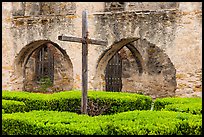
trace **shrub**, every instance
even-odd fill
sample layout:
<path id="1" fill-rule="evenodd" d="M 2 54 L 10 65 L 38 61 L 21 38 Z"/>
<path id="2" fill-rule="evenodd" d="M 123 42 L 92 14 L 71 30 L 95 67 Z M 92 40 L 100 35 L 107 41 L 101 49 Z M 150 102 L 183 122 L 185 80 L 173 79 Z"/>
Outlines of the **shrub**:
<path id="1" fill-rule="evenodd" d="M 53 85 L 51 79 L 48 77 L 42 77 L 39 82 L 40 84 L 40 91 L 43 92 L 47 92 L 47 88 L 51 87 Z"/>
<path id="2" fill-rule="evenodd" d="M 174 104 L 166 105 L 165 108 L 161 109 L 162 110 L 170 111 L 183 112 L 194 114 L 202 114 L 202 104 L 200 103 L 189 103 L 185 104 Z"/>
<path id="3" fill-rule="evenodd" d="M 2 111 L 5 113 L 12 113 L 19 112 L 23 112 L 27 110 L 26 105 L 25 106 L 24 102 L 17 101 L 11 100 L 6 100 L 2 99 Z"/>
<path id="4" fill-rule="evenodd" d="M 92 105 L 95 103 L 98 109 L 95 110 L 97 110 L 96 113 L 98 112 L 98 114 L 111 114 L 118 113 L 126 111 L 139 110 L 150 110 L 152 101 L 151 97 L 148 96 L 131 93 L 113 92 L 89 91 L 88 97 L 89 99 L 89 104 L 88 108 L 92 107 L 91 106 L 91 101 L 93 102 Z M 90 109 L 89 112 L 90 115 L 92 115 L 91 110 L 93 109 Z M 97 111 L 101 111 L 101 113 L 99 112 Z M 93 107 L 94 109 L 94 106 Z"/>
<path id="5" fill-rule="evenodd" d="M 202 112 L 202 99 L 200 98 L 185 98 L 176 97 L 172 98 L 159 98 L 155 100 L 154 105 L 154 110 L 163 110 L 174 111 L 185 112 L 195 114 L 201 114 Z"/>
<path id="6" fill-rule="evenodd" d="M 94 117 L 90 117 L 87 115 L 79 115 L 75 113 L 69 112 L 45 111 L 34 111 L 23 113 L 2 114 L 2 130 L 4 135 L 202 135 L 202 115 L 194 115 L 187 113 L 176 112 L 170 111 L 152 111 L 148 110 L 144 111 L 134 110 L 136 111 L 123 112 L 118 114 L 108 115 L 102 115 Z"/>
<path id="7" fill-rule="evenodd" d="M 97 91 L 88 91 L 88 111 L 89 115 L 93 116 L 101 114 L 112 114 L 126 111 L 135 110 L 150 110 L 152 101 L 151 97 L 132 93 L 111 92 Z M 80 113 L 81 101 L 81 92 L 79 91 L 72 91 L 62 92 L 51 94 L 32 93 L 26 92 L 15 92 L 3 91 L 2 96 L 3 99 L 8 99 L 12 100 L 23 101 L 26 105 L 29 110 L 45 110 L 66 111 Z"/>
<path id="8" fill-rule="evenodd" d="M 76 92 L 72 91 L 68 92 L 60 92 L 61 94 L 58 93 L 50 94 L 32 93 L 20 91 L 11 91 L 13 92 L 7 91 L 3 91 L 2 96 L 3 99 L 7 99 L 19 101 L 23 101 L 26 105 L 29 110 L 50 110 L 65 111 L 76 112 L 80 107 L 80 92 Z"/>

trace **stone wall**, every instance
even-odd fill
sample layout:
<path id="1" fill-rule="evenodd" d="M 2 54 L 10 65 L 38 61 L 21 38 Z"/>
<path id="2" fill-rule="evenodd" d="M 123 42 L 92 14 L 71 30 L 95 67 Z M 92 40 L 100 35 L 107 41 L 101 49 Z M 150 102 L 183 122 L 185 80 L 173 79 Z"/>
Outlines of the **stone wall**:
<path id="1" fill-rule="evenodd" d="M 57 40 L 57 37 L 62 34 L 81 37 L 81 14 L 83 10 L 87 10 L 88 14 L 89 38 L 104 40 L 108 41 L 108 46 L 89 45 L 89 50 L 88 59 L 89 57 L 88 75 L 89 89 L 97 89 L 95 85 L 98 72 L 97 67 L 102 55 L 116 43 L 124 39 L 129 39 L 128 43 L 132 43 L 142 56 L 143 55 L 143 48 L 134 43 L 136 37 L 146 41 L 155 45 L 157 53 L 161 53 L 160 58 L 154 53 L 150 59 L 147 55 L 142 57 L 146 61 L 148 73 L 161 72 L 160 79 L 167 81 L 176 76 L 177 86 L 174 81 L 170 90 L 180 96 L 202 90 L 201 80 L 202 68 L 201 64 L 202 46 L 202 4 L 198 2 L 159 2 L 155 3 L 143 2 L 124 2 L 124 9 L 117 11 L 110 12 L 110 10 L 106 12 L 106 5 L 103 1 L 95 3 L 91 2 L 14 2 L 16 3 L 2 2 L 2 35 L 3 33 L 2 50 L 3 55 L 2 64 L 2 88 L 11 90 L 14 89 L 14 80 L 21 91 L 22 87 L 22 77 L 20 81 L 14 76 L 16 69 L 15 61 L 19 56 L 20 51 L 26 46 L 34 41 L 43 40 L 47 40 L 55 43 L 61 47 L 67 54 L 73 67 L 73 82 L 72 89 L 81 89 L 81 43 L 66 42 Z M 137 77 L 128 79 L 123 78 L 124 85 L 128 85 L 129 81 L 137 81 Z M 136 91 L 140 84 L 132 83 L 129 88 Z M 149 77 L 145 77 L 145 73 L 143 73 L 143 83 L 152 79 Z M 168 62 L 165 66 L 165 63 L 158 65 L 153 62 L 159 61 Z M 167 69 L 169 68 L 176 68 L 176 73 Z M 144 89 L 156 85 L 152 84 L 149 86 L 142 86 Z M 164 92 L 167 97 L 171 93 Z M 165 71 L 160 70 L 163 65 Z M 132 62 L 130 57 L 128 57 L 129 62 Z M 137 67 L 133 63 L 132 68 Z M 124 87 L 124 91 L 130 91 Z M 176 92 L 174 91 L 176 86 L 177 88 Z M 134 39 L 132 42 L 130 39 Z M 150 51 L 151 49 L 145 51 Z M 133 71 L 128 72 L 133 73 Z"/>
<path id="2" fill-rule="evenodd" d="M 147 11 L 145 10 L 149 11 L 147 10 L 151 11 L 162 10 L 172 9 L 176 9 L 178 6 L 178 2 L 127 2 L 125 8 L 126 6 L 125 10 L 136 11 L 134 10 L 143 11 Z"/>
<path id="3" fill-rule="evenodd" d="M 13 70 L 14 69 L 12 65 L 14 60 L 14 51 L 15 49 L 12 47 L 13 43 L 13 37 L 11 37 L 12 33 L 11 35 L 12 18 L 11 10 L 12 8 L 12 3 L 3 2 L 2 5 L 2 89 L 4 89 L 11 90 L 12 86 L 10 82 L 10 74 Z M 12 48 L 13 50 L 11 50 Z"/>
<path id="4" fill-rule="evenodd" d="M 202 91 L 202 82 L 201 84 L 202 78 L 202 28 L 202 4 L 198 2 L 186 2 L 182 3 L 179 3 L 179 5 L 176 18 L 176 30 L 174 34 L 175 38 L 173 42 L 172 40 L 171 48 L 166 48 L 166 52 L 169 56 L 171 60 L 174 64 L 177 71 L 177 88 L 176 92 L 178 96 L 202 95 L 200 91 Z"/>

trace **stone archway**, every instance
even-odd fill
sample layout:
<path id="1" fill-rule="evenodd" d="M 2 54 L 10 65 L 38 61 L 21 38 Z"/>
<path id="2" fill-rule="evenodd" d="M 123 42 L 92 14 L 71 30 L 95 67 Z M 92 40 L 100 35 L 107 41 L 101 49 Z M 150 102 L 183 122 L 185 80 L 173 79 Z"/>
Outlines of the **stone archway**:
<path id="1" fill-rule="evenodd" d="M 94 78 L 94 90 L 105 90 L 105 74 L 104 72 L 109 60 L 113 57 L 113 55 L 125 47 L 129 49 L 134 57 L 135 61 L 136 61 L 136 65 L 132 65 L 132 67 L 125 72 L 123 70 L 122 83 L 122 92 L 130 92 L 139 93 L 152 96 L 153 97 L 157 97 L 174 96 L 176 87 L 176 71 L 171 61 L 166 53 L 158 47 L 144 39 L 134 38 L 128 38 L 118 41 L 120 42 L 115 43 L 108 49 L 102 54 L 98 61 L 98 64 L 96 70 L 96 74 Z M 128 64 L 133 64 L 132 62 Z"/>
<path id="2" fill-rule="evenodd" d="M 14 67 L 15 65 L 13 77 L 15 77 L 14 79 L 18 80 L 18 85 L 15 85 L 15 81 L 12 82 L 14 83 L 13 90 L 38 91 L 40 91 L 40 86 L 36 80 L 36 60 L 36 54 L 43 46 L 47 45 L 53 53 L 54 59 L 54 70 L 53 68 L 54 77 L 52 86 L 50 87 L 48 91 L 56 91 L 71 90 L 73 86 L 73 66 L 71 61 L 65 50 L 64 50 L 57 44 L 49 40 L 39 40 L 30 43 L 23 48 L 21 50 L 17 56 L 14 62 Z"/>
<path id="3" fill-rule="evenodd" d="M 106 90 L 109 91 L 118 91 L 118 92 L 122 91 L 122 89 L 123 87 L 123 90 L 127 90 L 128 85 L 124 85 L 122 86 L 122 83 L 126 83 L 127 79 L 129 79 L 129 83 L 134 80 L 130 80 L 131 76 L 130 72 L 133 74 L 137 74 L 138 76 L 142 75 L 143 71 L 143 66 L 144 62 L 142 57 L 137 49 L 130 43 L 124 46 L 116 52 L 108 62 L 105 72 L 105 80 Z"/>

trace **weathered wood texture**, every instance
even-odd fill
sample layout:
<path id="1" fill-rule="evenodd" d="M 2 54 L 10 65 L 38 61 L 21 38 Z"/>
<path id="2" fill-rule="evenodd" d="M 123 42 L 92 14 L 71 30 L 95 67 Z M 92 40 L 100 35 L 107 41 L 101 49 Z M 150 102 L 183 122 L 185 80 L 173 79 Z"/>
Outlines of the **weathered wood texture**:
<path id="1" fill-rule="evenodd" d="M 58 40 L 67 41 L 71 42 L 75 42 L 82 43 L 82 38 L 74 37 L 70 36 L 66 36 L 60 35 L 62 36 L 58 36 Z M 90 44 L 101 45 L 105 46 L 109 43 L 107 41 L 97 40 L 87 38 L 87 43 Z"/>
<path id="2" fill-rule="evenodd" d="M 122 87 L 122 78 L 121 80 L 122 74 L 122 60 L 119 54 L 120 53 L 116 53 L 109 61 L 106 68 L 105 75 L 106 87 L 106 91 L 112 91 L 117 92 L 121 91 Z"/>
<path id="3" fill-rule="evenodd" d="M 83 11 L 82 16 L 82 94 L 81 111 L 82 113 L 87 114 L 87 90 L 88 82 L 87 84 L 88 78 L 88 70 L 87 72 L 88 66 L 88 57 L 87 59 L 88 51 L 88 42 L 87 44 L 88 32 L 87 19 L 87 15 L 86 11 Z"/>

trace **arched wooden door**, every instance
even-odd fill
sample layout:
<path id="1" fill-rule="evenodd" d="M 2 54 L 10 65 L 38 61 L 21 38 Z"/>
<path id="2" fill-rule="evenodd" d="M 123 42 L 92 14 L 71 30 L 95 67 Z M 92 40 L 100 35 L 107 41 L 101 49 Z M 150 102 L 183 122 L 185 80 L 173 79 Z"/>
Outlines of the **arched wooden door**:
<path id="1" fill-rule="evenodd" d="M 106 87 L 106 91 L 109 91 L 120 92 L 122 88 L 122 78 L 121 80 L 122 74 L 122 61 L 121 57 L 117 52 L 109 61 L 106 67 L 105 76 Z"/>

